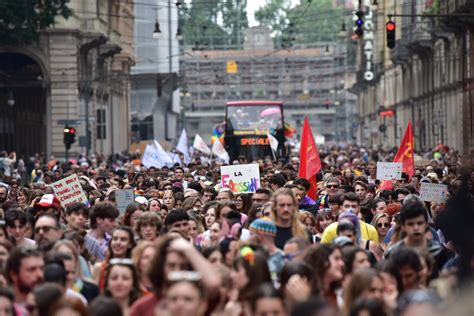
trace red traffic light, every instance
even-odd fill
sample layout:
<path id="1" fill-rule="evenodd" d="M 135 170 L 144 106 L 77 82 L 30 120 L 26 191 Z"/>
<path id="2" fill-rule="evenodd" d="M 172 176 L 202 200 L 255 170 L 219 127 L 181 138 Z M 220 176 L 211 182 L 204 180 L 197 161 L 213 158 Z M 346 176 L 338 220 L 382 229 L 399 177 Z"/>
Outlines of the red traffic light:
<path id="1" fill-rule="evenodd" d="M 74 134 L 76 133 L 76 129 L 72 127 L 69 129 L 69 133 Z"/>
<path id="2" fill-rule="evenodd" d="M 390 21 L 386 23 L 386 30 L 389 31 L 394 31 L 396 28 L 396 24 L 394 22 Z"/>

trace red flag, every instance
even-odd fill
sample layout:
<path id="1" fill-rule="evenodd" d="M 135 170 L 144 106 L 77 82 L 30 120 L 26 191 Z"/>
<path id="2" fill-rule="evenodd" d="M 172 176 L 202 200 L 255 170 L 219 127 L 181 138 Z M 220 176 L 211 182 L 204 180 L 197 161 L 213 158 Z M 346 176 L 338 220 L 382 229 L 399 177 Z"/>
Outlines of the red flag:
<path id="1" fill-rule="evenodd" d="M 414 137 L 412 125 L 411 121 L 409 121 L 403 138 L 398 151 L 394 159 L 394 162 L 403 162 L 403 172 L 407 173 L 411 179 L 413 177 L 415 168 L 414 157 Z"/>
<path id="2" fill-rule="evenodd" d="M 317 186 L 316 175 L 322 167 L 316 144 L 314 140 L 312 131 L 308 121 L 308 117 L 305 117 L 303 129 L 301 138 L 300 151 L 300 165 L 298 173 L 299 177 L 307 179 L 311 185 L 310 189 L 307 194 L 311 198 L 315 200 L 316 198 Z"/>

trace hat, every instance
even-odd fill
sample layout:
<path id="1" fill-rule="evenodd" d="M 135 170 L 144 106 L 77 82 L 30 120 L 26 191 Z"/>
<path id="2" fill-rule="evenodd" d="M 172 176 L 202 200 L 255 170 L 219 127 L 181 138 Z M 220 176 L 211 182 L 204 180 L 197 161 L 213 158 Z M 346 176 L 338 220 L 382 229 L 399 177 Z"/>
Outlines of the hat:
<path id="1" fill-rule="evenodd" d="M 42 196 L 40 201 L 34 205 L 38 205 L 42 207 L 52 207 L 52 206 L 60 208 L 61 206 L 60 201 L 52 194 L 46 194 Z"/>
<path id="2" fill-rule="evenodd" d="M 141 196 L 138 196 L 135 198 L 135 202 L 140 204 L 143 205 L 148 206 L 148 201 L 145 197 Z"/>
<path id="3" fill-rule="evenodd" d="M 337 236 L 333 241 L 333 243 L 342 248 L 343 247 L 347 245 L 353 245 L 354 243 L 353 244 L 352 240 L 345 236 Z"/>
<path id="4" fill-rule="evenodd" d="M 277 236 L 276 235 L 276 226 L 273 221 L 269 218 L 267 217 L 262 217 L 264 218 L 257 219 L 253 221 L 250 225 L 249 230 L 253 233 L 261 233 L 261 234 L 273 237 Z"/>

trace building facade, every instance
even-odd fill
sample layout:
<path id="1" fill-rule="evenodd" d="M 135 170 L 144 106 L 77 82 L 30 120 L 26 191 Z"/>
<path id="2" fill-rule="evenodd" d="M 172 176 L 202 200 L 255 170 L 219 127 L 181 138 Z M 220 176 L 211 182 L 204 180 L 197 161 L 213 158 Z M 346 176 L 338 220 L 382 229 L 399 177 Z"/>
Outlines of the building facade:
<path id="1" fill-rule="evenodd" d="M 132 69 L 132 111 L 131 115 L 132 137 L 132 142 L 137 144 L 141 141 L 157 139 L 161 142 L 171 141 L 176 138 L 176 131 L 180 110 L 180 103 L 177 74 L 179 69 L 178 14 L 178 9 L 173 1 L 144 0 L 135 4 L 135 51 L 137 58 L 137 63 Z M 155 34 L 156 23 L 158 23 L 160 32 Z"/>
<path id="2" fill-rule="evenodd" d="M 473 79 L 474 35 L 474 1 L 456 0 L 437 1 L 402 1 L 396 7 L 392 3 L 382 2 L 376 7 L 370 5 L 370 1 L 366 1 L 363 7 L 366 16 L 374 15 L 374 35 L 370 62 L 374 76 L 369 80 L 363 76 L 367 66 L 367 46 L 368 38 L 361 39 L 359 45 L 357 82 L 352 89 L 358 96 L 359 121 L 360 125 L 358 139 L 360 143 L 372 145 L 398 146 L 409 119 L 413 122 L 415 135 L 415 149 L 424 151 L 443 143 L 456 149 L 472 159 L 474 147 Z M 392 50 L 386 47 L 385 25 L 388 20 L 387 15 L 392 15 L 392 21 L 396 22 L 396 45 Z M 381 117 L 380 112 L 391 110 L 394 115 Z"/>
<path id="3" fill-rule="evenodd" d="M 37 44 L 19 47 L 0 47 L 0 96 L 3 100 L 7 99 L 13 102 L 1 102 L 2 114 L 0 121 L 0 149 L 14 150 L 26 157 L 38 153 L 60 157 L 65 157 L 65 147 L 63 143 L 63 131 L 66 124 L 77 129 L 77 139 L 69 151 L 70 155 L 85 154 L 110 154 L 128 149 L 130 135 L 128 127 L 130 88 L 129 72 L 134 62 L 133 41 L 133 2 L 126 2 L 115 0 L 92 2 L 88 1 L 71 0 L 68 5 L 73 11 L 73 15 L 67 19 L 57 18 L 55 26 L 41 33 Z"/>
<path id="4" fill-rule="evenodd" d="M 356 136 L 350 118 L 355 116 L 355 96 L 345 90 L 349 78 L 347 73 L 346 52 L 344 43 L 322 43 L 309 47 L 294 47 L 290 49 L 275 49 L 270 35 L 271 30 L 262 26 L 247 29 L 242 50 L 188 50 L 182 55 L 180 68 L 182 113 L 185 128 L 190 136 L 198 133 L 208 142 L 214 125 L 223 122 L 225 117 L 225 105 L 227 101 L 242 100 L 275 100 L 284 102 L 285 121 L 295 126 L 302 126 L 305 116 L 309 117 L 314 133 L 325 137 L 325 141 L 346 141 Z M 237 68 L 229 69 L 227 64 L 236 62 Z"/>

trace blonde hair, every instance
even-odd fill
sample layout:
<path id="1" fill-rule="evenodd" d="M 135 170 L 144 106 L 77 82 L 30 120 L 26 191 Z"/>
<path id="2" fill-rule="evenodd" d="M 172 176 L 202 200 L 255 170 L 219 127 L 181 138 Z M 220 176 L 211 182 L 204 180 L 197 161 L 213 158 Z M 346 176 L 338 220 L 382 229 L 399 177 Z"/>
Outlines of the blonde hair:
<path id="1" fill-rule="evenodd" d="M 272 203 L 272 217 L 276 224 L 278 222 L 277 205 L 277 198 L 280 196 L 290 196 L 292 199 L 292 205 L 294 209 L 291 226 L 292 233 L 293 237 L 307 237 L 307 234 L 302 224 L 299 219 L 299 207 L 298 202 L 291 189 L 287 188 L 280 188 L 273 194 L 271 199 Z"/>
<path id="2" fill-rule="evenodd" d="M 147 248 L 151 247 L 155 248 L 155 246 L 152 242 L 148 241 L 142 241 L 138 243 L 138 245 L 133 249 L 132 254 L 132 261 L 135 268 L 139 275 L 142 275 L 142 273 L 147 273 L 147 271 L 141 271 L 140 268 L 140 260 L 143 254 Z"/>
<path id="3" fill-rule="evenodd" d="M 62 251 L 59 251 L 60 247 L 65 246 L 65 247 L 70 249 L 73 254 L 74 258 L 76 262 L 75 273 L 76 271 L 76 276 L 80 278 L 82 277 L 82 272 L 80 266 L 80 258 L 79 260 L 80 255 L 79 251 L 75 244 L 70 240 L 64 239 L 62 239 L 55 242 L 51 250 L 52 252 L 56 252 L 60 253 Z"/>

